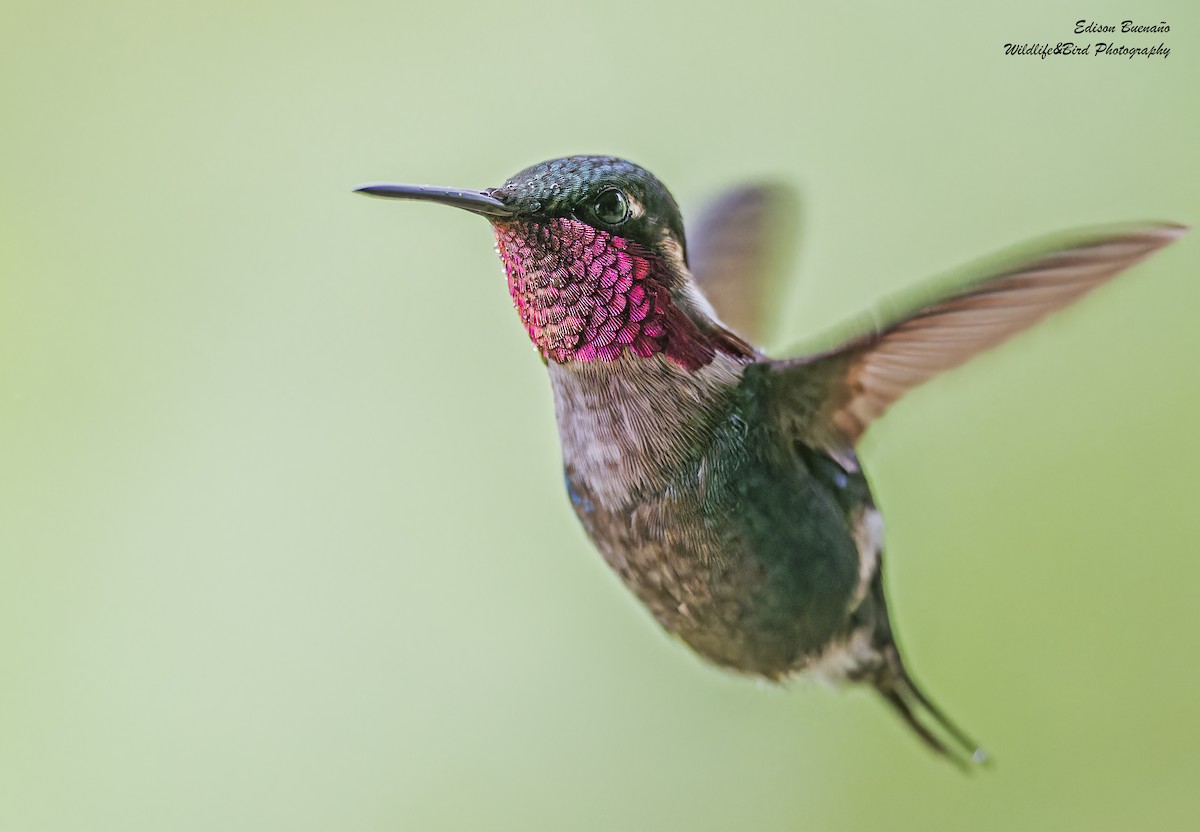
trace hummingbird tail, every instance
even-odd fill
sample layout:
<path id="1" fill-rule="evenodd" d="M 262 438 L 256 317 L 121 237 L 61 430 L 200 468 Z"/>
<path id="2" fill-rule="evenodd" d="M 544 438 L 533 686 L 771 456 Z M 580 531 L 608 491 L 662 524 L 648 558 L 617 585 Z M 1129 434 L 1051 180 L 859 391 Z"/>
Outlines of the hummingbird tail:
<path id="1" fill-rule="evenodd" d="M 922 690 L 905 669 L 895 645 L 891 644 L 884 649 L 885 663 L 883 671 L 874 682 L 875 688 L 926 745 L 965 771 L 969 771 L 972 765 L 988 764 L 991 758 L 986 751 L 951 720 Z"/>

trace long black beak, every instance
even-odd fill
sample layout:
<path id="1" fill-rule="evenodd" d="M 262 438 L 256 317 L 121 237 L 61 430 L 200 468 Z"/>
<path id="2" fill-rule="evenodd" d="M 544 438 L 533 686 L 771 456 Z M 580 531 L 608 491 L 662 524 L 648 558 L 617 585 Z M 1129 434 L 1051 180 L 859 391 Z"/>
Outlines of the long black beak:
<path id="1" fill-rule="evenodd" d="M 433 186 L 386 183 L 380 182 L 361 185 L 354 191 L 377 197 L 428 201 L 457 207 L 491 218 L 512 217 L 515 212 L 502 202 L 485 192 Z"/>

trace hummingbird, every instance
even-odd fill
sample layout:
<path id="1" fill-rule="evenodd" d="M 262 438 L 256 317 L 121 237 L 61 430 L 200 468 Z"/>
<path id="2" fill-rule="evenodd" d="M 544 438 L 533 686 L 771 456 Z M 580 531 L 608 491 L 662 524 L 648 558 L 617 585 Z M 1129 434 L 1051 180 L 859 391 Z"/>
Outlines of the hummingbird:
<path id="1" fill-rule="evenodd" d="M 715 203 L 687 241 L 680 208 L 664 184 L 643 167 L 616 157 L 580 155 L 551 160 L 523 169 L 500 186 L 483 190 L 385 183 L 364 184 L 355 190 L 371 196 L 440 203 L 478 214 L 490 222 L 514 307 L 548 374 L 554 398 L 567 496 L 584 530 L 604 559 L 664 629 L 719 667 L 777 683 L 798 674 L 871 686 L 930 749 L 963 767 L 987 761 L 987 753 L 937 707 L 905 666 L 890 622 L 883 573 L 883 522 L 856 449 L 867 428 L 907 391 L 1022 331 L 1183 235 L 1185 225 L 1147 224 L 1080 235 L 995 267 L 961 285 L 896 300 L 828 348 L 772 359 L 759 348 L 769 314 L 773 229 L 793 204 L 778 186 L 741 187 Z"/>

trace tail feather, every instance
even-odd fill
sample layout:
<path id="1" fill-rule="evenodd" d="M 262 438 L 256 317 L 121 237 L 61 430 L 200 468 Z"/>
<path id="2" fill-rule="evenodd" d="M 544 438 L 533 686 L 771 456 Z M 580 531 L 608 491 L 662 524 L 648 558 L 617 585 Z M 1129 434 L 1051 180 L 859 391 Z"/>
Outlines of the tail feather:
<path id="1" fill-rule="evenodd" d="M 872 644 L 876 658 L 869 671 L 862 674 L 859 679 L 872 685 L 918 737 L 932 750 L 966 771 L 991 761 L 990 755 L 938 707 L 924 692 L 905 667 L 892 631 L 883 584 L 883 575 L 880 567 L 873 577 L 868 596 L 857 612 L 858 617 L 872 631 Z"/>
<path id="2" fill-rule="evenodd" d="M 906 671 L 894 642 L 883 649 L 885 662 L 873 684 L 882 697 L 893 707 L 904 721 L 926 745 L 965 771 L 969 771 L 971 767 L 989 763 L 991 759 L 988 753 L 932 702 Z"/>

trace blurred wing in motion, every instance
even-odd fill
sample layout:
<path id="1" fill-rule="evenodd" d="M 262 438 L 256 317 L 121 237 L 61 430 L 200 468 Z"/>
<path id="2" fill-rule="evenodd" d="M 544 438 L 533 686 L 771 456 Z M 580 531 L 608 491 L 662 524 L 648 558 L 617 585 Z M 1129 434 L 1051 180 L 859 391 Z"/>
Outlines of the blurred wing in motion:
<path id="1" fill-rule="evenodd" d="M 781 277 L 790 269 L 799 222 L 799 201 L 794 192 L 781 186 L 741 186 L 729 191 L 710 204 L 687 234 L 689 267 L 700 288 L 726 326 L 756 345 L 761 345 L 770 332 L 770 312 Z"/>
<path id="2" fill-rule="evenodd" d="M 904 314 L 882 316 L 884 323 L 832 350 L 803 357 L 770 363 L 781 405 L 801 422 L 800 433 L 816 445 L 834 448 L 856 443 L 867 427 L 907 391 L 1042 320 L 1183 235 L 1187 226 L 1163 224 L 1141 226 L 1083 236 L 1036 256 L 1027 257 L 1006 268 L 992 269 L 987 277 L 923 301 L 889 304 L 890 309 L 908 309 Z"/>

